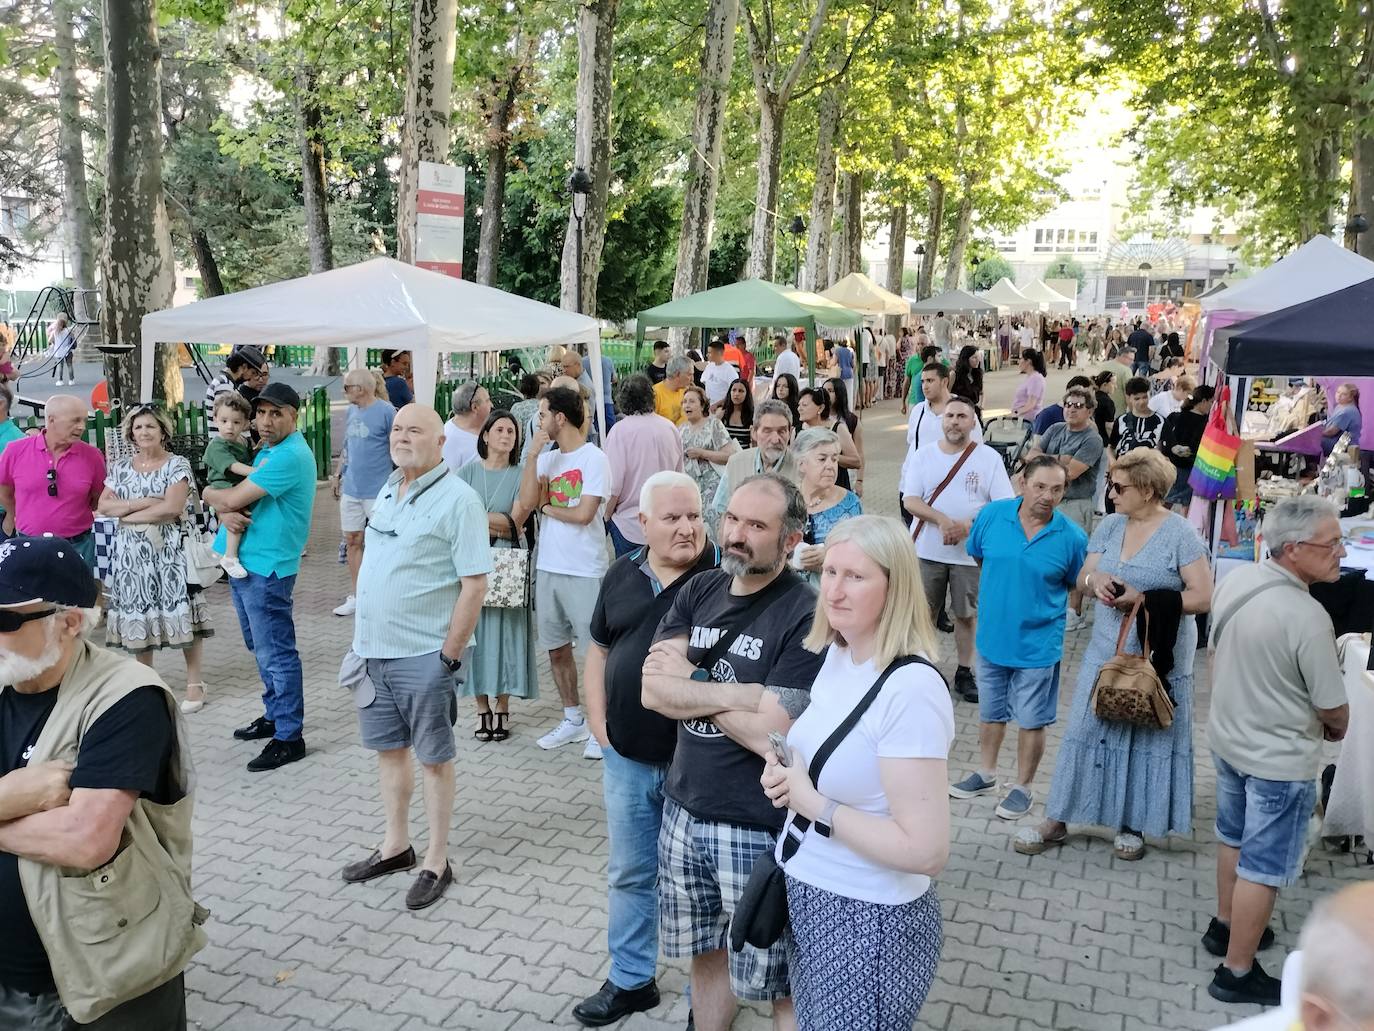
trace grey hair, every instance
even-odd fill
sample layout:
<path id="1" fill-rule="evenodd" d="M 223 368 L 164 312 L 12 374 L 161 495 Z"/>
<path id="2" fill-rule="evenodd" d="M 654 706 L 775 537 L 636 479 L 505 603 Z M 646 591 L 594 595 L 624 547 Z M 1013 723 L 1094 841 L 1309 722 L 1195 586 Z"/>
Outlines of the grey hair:
<path id="1" fill-rule="evenodd" d="M 781 531 L 781 537 L 804 531 L 808 518 L 806 502 L 799 488 L 790 480 L 773 472 L 763 472 L 748 477 L 735 488 L 736 492 L 744 486 L 761 482 L 766 482 L 773 485 L 783 494 L 784 508 Z"/>
<path id="2" fill-rule="evenodd" d="M 790 425 L 792 421 L 792 411 L 785 402 L 771 398 L 756 404 L 754 411 L 753 426 L 758 427 L 764 417 L 770 415 L 784 418 Z"/>
<path id="3" fill-rule="evenodd" d="M 1307 494 L 1283 499 L 1267 512 L 1263 518 L 1261 533 L 1271 556 L 1277 558 L 1281 556 L 1285 546 L 1309 539 L 1318 523 L 1326 519 L 1337 519 L 1339 514 L 1333 502 L 1315 495 Z"/>
<path id="4" fill-rule="evenodd" d="M 86 607 L 66 606 L 59 605 L 55 607 L 58 612 L 74 611 L 80 614 L 82 618 L 79 634 L 83 637 L 88 636 L 99 624 L 102 614 L 101 606 Z"/>
<path id="5" fill-rule="evenodd" d="M 674 470 L 664 470 L 653 474 L 644 482 L 639 493 L 639 511 L 647 516 L 653 517 L 654 511 L 653 497 L 656 491 L 676 487 L 690 488 L 697 493 L 698 501 L 700 501 L 700 493 L 695 480 L 685 474 Z M 698 512 L 702 511 L 698 505 Z"/>
<path id="6" fill-rule="evenodd" d="M 838 435 L 833 431 L 824 427 L 811 427 L 802 431 L 796 438 L 792 446 L 793 451 L 798 460 L 820 447 L 833 444 L 838 446 L 839 442 Z"/>
<path id="7" fill-rule="evenodd" d="M 453 390 L 451 397 L 451 407 L 454 414 L 464 415 L 471 414 L 474 404 L 475 395 L 481 387 L 480 383 L 474 380 L 469 380 L 461 384 Z"/>
<path id="8" fill-rule="evenodd" d="M 665 375 L 671 377 L 690 371 L 694 368 L 693 362 L 684 356 L 678 356 L 669 359 L 665 367 Z"/>
<path id="9" fill-rule="evenodd" d="M 1328 1002 L 1350 1020 L 1364 1022 L 1374 1019 L 1374 948 L 1363 934 L 1359 933 L 1342 914 L 1342 892 L 1326 897 L 1316 904 L 1302 931 L 1299 946 L 1302 952 L 1302 990 Z"/>

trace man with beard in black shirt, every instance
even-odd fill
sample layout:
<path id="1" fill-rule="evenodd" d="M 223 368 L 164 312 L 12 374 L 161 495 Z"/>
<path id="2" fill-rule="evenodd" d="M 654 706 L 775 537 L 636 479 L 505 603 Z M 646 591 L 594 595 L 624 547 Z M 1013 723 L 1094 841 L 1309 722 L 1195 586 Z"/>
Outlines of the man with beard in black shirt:
<path id="1" fill-rule="evenodd" d="M 610 846 L 608 866 L 608 943 L 612 969 L 599 991 L 574 1007 L 573 1016 L 586 1027 L 612 1025 L 629 1014 L 653 1008 L 660 999 L 655 977 L 658 954 L 657 848 L 664 801 L 664 784 L 677 739 L 677 722 L 645 709 L 642 703 L 642 669 L 660 620 L 691 577 L 719 566 L 719 549 L 706 538 L 700 492 L 694 480 L 677 471 L 661 471 L 648 478 L 639 492 L 639 521 L 647 543 L 615 561 L 603 579 L 592 618 L 583 682 L 588 724 L 603 752 L 603 786 Z"/>
<path id="2" fill-rule="evenodd" d="M 742 481 L 730 497 L 720 523 L 721 571 L 699 574 L 684 586 L 664 619 L 643 668 L 644 706 L 679 722 L 676 750 L 668 774 L 659 849 L 660 936 L 666 956 L 691 956 L 692 1003 L 696 1026 L 703 1031 L 726 1031 L 741 999 L 772 1001 L 775 1028 L 796 1028 L 787 973 L 785 937 L 767 950 L 726 951 L 730 920 L 757 857 L 774 848 L 784 812 L 773 807 L 759 785 L 770 730 L 784 734 L 805 708 L 822 657 L 803 648 L 816 604 L 813 590 L 786 566 L 787 557 L 800 541 L 808 513 L 797 486 L 779 476 L 765 472 Z"/>

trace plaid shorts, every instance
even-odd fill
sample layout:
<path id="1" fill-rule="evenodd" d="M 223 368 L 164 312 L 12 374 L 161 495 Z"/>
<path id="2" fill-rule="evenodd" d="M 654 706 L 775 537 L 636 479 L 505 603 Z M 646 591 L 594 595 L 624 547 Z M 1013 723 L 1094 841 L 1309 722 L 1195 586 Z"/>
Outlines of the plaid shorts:
<path id="1" fill-rule="evenodd" d="M 777 835 L 769 830 L 698 820 L 671 799 L 666 799 L 659 839 L 659 906 L 661 946 L 666 956 L 676 958 L 695 956 L 726 949 L 733 995 L 742 1000 L 767 1001 L 790 996 L 786 954 L 790 930 L 767 951 L 748 946 L 740 953 L 729 951 L 729 922 L 758 856 L 774 849 Z"/>

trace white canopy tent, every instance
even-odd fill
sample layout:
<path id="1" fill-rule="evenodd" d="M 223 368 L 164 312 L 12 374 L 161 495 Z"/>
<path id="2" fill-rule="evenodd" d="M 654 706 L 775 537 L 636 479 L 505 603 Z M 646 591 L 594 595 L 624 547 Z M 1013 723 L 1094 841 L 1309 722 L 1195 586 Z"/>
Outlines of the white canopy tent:
<path id="1" fill-rule="evenodd" d="M 943 311 L 953 314 L 991 314 L 996 312 L 997 306 L 995 302 L 974 295 L 962 290 L 956 289 L 946 291 L 921 301 L 911 300 L 909 304 L 911 314 L 931 314 Z"/>
<path id="2" fill-rule="evenodd" d="M 360 366 L 363 348 L 404 349 L 412 354 L 416 400 L 432 405 L 436 388 L 438 361 L 442 355 L 558 345 L 587 344 L 597 403 L 592 414 L 599 419 L 604 405 L 599 327 L 595 319 L 512 294 L 409 265 L 387 257 L 378 257 L 350 266 L 212 298 L 146 315 L 142 321 L 142 398 L 152 398 L 153 352 L 158 343 L 221 343 L 258 346 L 283 345 L 349 348 L 351 365 Z"/>
<path id="3" fill-rule="evenodd" d="M 1246 279 L 1233 282 L 1224 291 L 1199 298 L 1203 312 L 1232 311 L 1253 314 L 1267 314 L 1374 278 L 1374 262 L 1344 248 L 1330 237 L 1319 235 L 1265 269 Z"/>
<path id="4" fill-rule="evenodd" d="M 1014 286 L 1008 278 L 1003 277 L 988 290 L 977 295 L 985 301 L 996 306 L 1001 313 L 1033 311 L 1039 310 L 1039 306 Z"/>
<path id="5" fill-rule="evenodd" d="M 1020 292 L 1031 301 L 1041 306 L 1041 310 L 1065 314 L 1071 312 L 1073 307 L 1073 300 L 1061 294 L 1050 287 L 1041 278 L 1037 278 L 1019 288 Z"/>

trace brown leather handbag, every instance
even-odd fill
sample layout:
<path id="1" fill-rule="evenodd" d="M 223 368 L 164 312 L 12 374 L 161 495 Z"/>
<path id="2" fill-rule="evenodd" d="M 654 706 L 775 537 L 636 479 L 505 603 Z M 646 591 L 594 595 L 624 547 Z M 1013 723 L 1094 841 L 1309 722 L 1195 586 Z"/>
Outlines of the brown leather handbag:
<path id="1" fill-rule="evenodd" d="M 1122 620 L 1115 655 L 1103 664 L 1096 677 L 1091 698 L 1091 707 L 1097 717 L 1107 721 L 1128 723 L 1153 729 L 1165 729 L 1172 725 L 1174 705 L 1145 651 L 1149 635 L 1147 610 L 1146 617 L 1146 631 L 1142 644 L 1142 655 L 1124 652 L 1126 638 L 1142 604 L 1138 601 Z"/>

